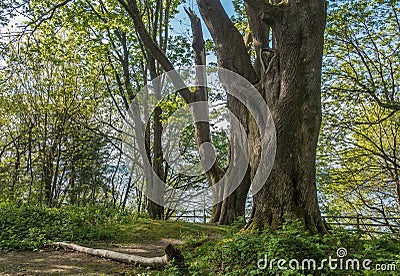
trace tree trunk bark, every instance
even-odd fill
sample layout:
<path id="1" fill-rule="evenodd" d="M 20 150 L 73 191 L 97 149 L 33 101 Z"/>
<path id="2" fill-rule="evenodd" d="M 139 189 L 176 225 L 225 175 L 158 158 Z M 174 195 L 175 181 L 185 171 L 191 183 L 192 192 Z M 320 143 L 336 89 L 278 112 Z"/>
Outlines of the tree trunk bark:
<path id="1" fill-rule="evenodd" d="M 270 49 L 264 49 L 261 55 L 262 59 L 261 84 L 259 88 L 271 111 L 276 126 L 277 144 L 276 159 L 270 175 L 265 185 L 255 196 L 255 212 L 250 228 L 261 228 L 270 227 L 274 230 L 283 223 L 286 215 L 291 218 L 300 219 L 311 233 L 326 232 L 326 227 L 319 210 L 315 180 L 315 174 L 316 150 L 321 120 L 321 76 L 323 45 L 323 35 L 325 26 L 326 14 L 325 1 L 317 0 L 310 1 L 290 1 L 276 5 L 266 5 L 263 10 L 263 21 L 267 24 L 272 26 L 273 33 L 274 47 Z"/>
<path id="2" fill-rule="evenodd" d="M 310 232 L 325 232 L 326 228 L 319 210 L 315 181 L 315 167 L 316 151 L 321 119 L 321 74 L 324 30 L 326 17 L 325 1 L 321 0 L 300 1 L 288 0 L 275 4 L 253 0 L 246 0 L 247 14 L 256 50 L 260 51 L 256 57 L 259 64 L 249 65 L 250 59 L 243 41 L 239 33 L 227 16 L 219 0 L 197 0 L 199 9 L 216 45 L 219 65 L 241 75 L 256 86 L 268 105 L 276 126 L 277 143 L 276 159 L 270 176 L 263 187 L 254 197 L 254 216 L 249 228 L 277 228 L 284 222 L 285 216 L 300 219 Z M 235 115 L 239 114 L 241 119 L 248 129 L 250 149 L 256 149 L 259 142 L 258 129 L 250 115 L 246 117 L 239 108 L 229 106 Z M 257 150 L 250 151 L 251 177 L 257 169 L 260 155 Z M 270 35 L 270 27 L 272 31 L 272 43 L 269 43 Z"/>

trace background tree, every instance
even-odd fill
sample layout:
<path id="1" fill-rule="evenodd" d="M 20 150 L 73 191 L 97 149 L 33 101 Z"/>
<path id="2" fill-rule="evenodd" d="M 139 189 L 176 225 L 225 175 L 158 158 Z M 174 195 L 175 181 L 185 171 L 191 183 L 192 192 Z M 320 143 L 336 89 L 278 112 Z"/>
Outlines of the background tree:
<path id="1" fill-rule="evenodd" d="M 324 106 L 325 116 L 320 151 L 319 181 L 322 193 L 325 211 L 330 214 L 366 215 L 386 218 L 399 215 L 399 158 L 398 154 L 399 132 L 399 73 L 396 69 L 400 64 L 398 53 L 400 47 L 399 38 L 399 3 L 393 2 L 371 1 L 367 3 L 359 1 L 351 1 L 344 3 L 331 4 L 326 39 L 326 57 L 324 61 Z M 377 222 L 389 225 L 396 222 L 384 219 Z"/>
<path id="2" fill-rule="evenodd" d="M 124 151 L 122 139 L 124 135 L 124 112 L 129 108 L 129 104 L 140 90 L 156 76 L 160 73 L 160 68 L 138 41 L 134 28 L 123 10 L 112 1 L 93 2 L 87 1 L 66 1 L 56 5 L 45 1 L 32 1 L 26 15 L 32 20 L 26 27 L 26 37 L 30 38 L 28 32 L 33 30 L 35 35 L 41 32 L 67 33 L 71 41 L 76 40 L 70 47 L 76 47 L 80 42 L 83 46 L 76 49 L 76 61 L 81 60 L 82 70 L 87 72 L 87 84 L 97 82 L 97 94 L 101 98 L 91 118 L 67 118 L 68 123 L 81 127 L 86 135 L 99 137 L 107 150 L 109 159 L 105 167 L 108 184 L 109 199 L 115 204 L 118 200 L 124 207 L 131 196 L 137 199 L 138 210 L 148 209 L 151 217 L 158 218 L 171 215 L 173 210 L 163 210 L 145 199 L 140 188 L 152 181 L 149 177 L 143 178 L 135 163 L 132 169 L 124 162 Z M 164 3 L 158 2 L 145 2 L 140 8 L 148 31 L 158 40 L 163 41 L 163 48 L 171 60 L 175 61 L 182 66 L 188 63 L 189 44 L 184 36 L 172 37 L 168 35 L 169 29 L 164 26 L 175 15 L 178 1 Z M 153 119 L 147 127 L 147 157 L 152 161 L 158 159 L 158 169 L 163 171 L 163 178 L 173 186 L 189 189 L 196 183 L 200 185 L 204 182 L 204 175 L 191 179 L 178 174 L 173 169 L 168 168 L 160 150 L 160 134 L 162 130 L 162 124 L 160 119 L 180 107 L 178 99 L 165 99 L 157 118 L 152 114 Z M 68 143 L 69 162 L 84 164 L 84 140 L 79 135 L 70 139 L 77 144 Z M 80 177 L 74 166 L 61 172 L 68 181 L 69 186 L 75 187 Z M 55 35 L 51 43 L 69 45 L 69 41 L 64 41 Z M 44 59 L 51 59 L 59 53 L 50 51 Z M 73 203 L 77 202 L 72 191 L 68 197 Z M 36 45 L 36 50 L 41 50 L 44 45 Z M 74 18 L 74 14 L 80 14 L 80 18 Z M 159 12 L 153 13 L 156 8 Z M 25 70 L 22 64 L 21 71 Z M 61 57 L 59 62 L 64 62 Z M 91 64 L 86 63 L 90 60 Z"/>
<path id="3" fill-rule="evenodd" d="M 6 120 L 2 124 L 5 135 L 3 142 L 1 161 L 2 172 L 10 174 L 11 178 L 5 177 L 1 179 L 4 195 L 12 200 L 24 200 L 45 203 L 50 206 L 60 204 L 65 194 L 70 193 L 81 196 L 84 202 L 90 197 L 93 202 L 98 189 L 104 189 L 106 173 L 104 166 L 107 150 L 103 139 L 90 133 L 79 122 L 86 121 L 94 128 L 96 123 L 91 119 L 96 108 L 101 101 L 102 95 L 95 95 L 99 82 L 91 77 L 86 70 L 90 67 L 79 67 L 82 63 L 78 45 L 80 41 L 70 37 L 65 31 L 56 33 L 48 29 L 38 32 L 28 40 L 21 41 L 18 47 L 11 47 L 3 75 L 2 99 L 1 103 Z M 68 176 L 74 177 L 75 181 L 67 181 Z M 63 46 L 57 41 L 64 41 Z M 102 190 L 103 195 L 108 191 Z"/>

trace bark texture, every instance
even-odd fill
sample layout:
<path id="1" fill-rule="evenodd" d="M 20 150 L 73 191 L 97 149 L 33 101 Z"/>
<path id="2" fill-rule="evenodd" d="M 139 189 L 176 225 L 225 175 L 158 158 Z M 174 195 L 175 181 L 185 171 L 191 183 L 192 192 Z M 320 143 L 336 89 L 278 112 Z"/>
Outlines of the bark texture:
<path id="1" fill-rule="evenodd" d="M 316 150 L 321 120 L 321 74 L 323 47 L 323 35 L 325 26 L 326 14 L 325 1 L 317 0 L 309 1 L 291 1 L 274 5 L 266 5 L 262 10 L 261 19 L 267 24 L 271 25 L 273 30 L 274 47 L 270 49 L 263 49 L 261 55 L 262 65 L 260 89 L 273 115 L 277 134 L 277 144 L 276 159 L 271 173 L 266 183 L 259 193 L 255 195 L 255 212 L 251 227 L 259 228 L 270 227 L 274 229 L 281 225 L 286 214 L 290 217 L 300 219 L 311 233 L 325 232 L 326 228 L 321 216 L 318 204 L 315 177 Z"/>
<path id="2" fill-rule="evenodd" d="M 255 208 L 250 228 L 277 228 L 284 222 L 285 215 L 302 220 L 306 228 L 312 232 L 325 232 L 326 228 L 319 210 L 315 180 L 315 169 L 316 149 L 321 119 L 321 70 L 326 10 L 325 1 L 319 0 L 301 1 L 291 0 L 273 4 L 254 0 L 246 0 L 247 13 L 257 55 L 256 65 L 249 67 L 249 58 L 242 39 L 238 39 L 237 33 L 218 0 L 198 0 L 199 9 L 216 45 L 218 58 L 220 66 L 240 74 L 256 86 L 270 108 L 276 126 L 277 142 L 276 159 L 271 174 L 264 186 L 254 197 Z M 251 148 L 256 149 L 259 142 L 258 131 L 253 119 L 248 115 L 244 117 L 242 109 L 233 103 L 234 113 L 246 118 L 240 122 L 247 124 Z M 252 150 L 251 155 L 251 176 L 258 167 L 259 152 Z"/>

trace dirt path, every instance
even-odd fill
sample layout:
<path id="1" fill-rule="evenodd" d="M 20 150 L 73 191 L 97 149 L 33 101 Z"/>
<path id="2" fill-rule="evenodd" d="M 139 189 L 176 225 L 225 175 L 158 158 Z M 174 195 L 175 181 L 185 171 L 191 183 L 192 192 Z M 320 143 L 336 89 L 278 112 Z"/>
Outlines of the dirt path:
<path id="1" fill-rule="evenodd" d="M 25 275 L 101 275 L 136 275 L 138 271 L 131 266 L 106 259 L 91 256 L 84 254 L 71 251 L 46 249 L 34 252 L 27 251 L 0 253 L 0 275 L 16 275 L 20 276 Z M 164 255 L 164 249 L 168 243 L 179 244 L 181 241 L 168 239 L 160 239 L 162 240 L 146 241 L 140 244 L 118 245 L 111 245 L 104 248 L 124 253 L 149 257 L 160 256 Z"/>

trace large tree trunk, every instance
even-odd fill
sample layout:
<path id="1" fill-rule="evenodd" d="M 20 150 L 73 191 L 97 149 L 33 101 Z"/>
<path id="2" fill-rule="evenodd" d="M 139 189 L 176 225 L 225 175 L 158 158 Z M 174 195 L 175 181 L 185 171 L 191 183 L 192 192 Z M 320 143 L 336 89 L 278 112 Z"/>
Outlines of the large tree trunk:
<path id="1" fill-rule="evenodd" d="M 310 232 L 325 232 L 325 227 L 319 209 L 315 181 L 315 169 L 316 149 L 321 119 L 321 71 L 323 44 L 323 37 L 326 15 L 325 1 L 320 0 L 300 1 L 290 0 L 275 4 L 271 4 L 253 0 L 246 0 L 247 9 L 253 9 L 247 13 L 254 41 L 261 66 L 249 67 L 248 56 L 243 42 L 238 39 L 236 30 L 228 19 L 218 0 L 198 0 L 200 12 L 217 46 L 217 53 L 220 66 L 238 73 L 257 86 L 270 109 L 276 126 L 277 142 L 276 160 L 269 178 L 260 191 L 254 196 L 255 202 L 254 216 L 251 223 L 250 228 L 278 227 L 283 223 L 285 216 L 300 219 Z M 247 123 L 251 146 L 257 145 L 259 140 L 257 128 L 250 117 Z M 260 152 L 251 151 L 252 173 L 257 169 Z M 270 26 L 273 30 L 272 41 L 272 48 L 265 48 L 268 43 Z"/>
<path id="2" fill-rule="evenodd" d="M 197 0 L 200 12 L 215 42 L 219 65 L 224 68 L 235 72 L 242 76 L 257 87 L 271 110 L 275 122 L 278 142 L 275 162 L 270 176 L 263 187 L 255 196 L 255 208 L 251 228 L 277 227 L 283 223 L 285 214 L 290 217 L 300 219 L 311 232 L 325 232 L 325 227 L 319 210 L 315 182 L 315 168 L 316 150 L 321 118 L 321 72 L 323 41 L 326 13 L 325 0 L 310 0 L 306 1 L 288 0 L 275 4 L 254 0 L 245 0 L 247 8 L 253 11 L 247 12 L 257 54 L 254 68 L 242 37 L 225 12 L 219 0 Z M 250 159 L 250 177 L 245 177 L 237 191 L 218 205 L 211 221 L 225 223 L 232 220 L 242 208 L 251 178 L 258 167 L 266 164 L 258 164 L 260 158 L 258 129 L 248 112 L 234 97 L 228 97 L 229 108 L 239 119 L 249 137 Z M 174 70 L 173 66 L 146 31 L 140 18 L 135 0 L 119 1 L 129 13 L 143 43 L 166 71 Z M 186 88 L 179 92 L 188 104 L 193 101 L 193 96 Z M 242 147 L 247 146 L 233 133 L 230 139 Z M 179 78 L 175 78 L 175 86 L 183 88 Z M 272 29 L 272 48 L 267 48 L 270 40 L 270 29 Z"/>
<path id="3" fill-rule="evenodd" d="M 272 227 L 274 229 L 282 224 L 285 215 L 301 220 L 310 232 L 325 232 L 326 228 L 321 216 L 318 204 L 315 177 L 316 150 L 321 120 L 321 74 L 323 47 L 323 35 L 325 26 L 326 14 L 325 1 L 317 0 L 310 1 L 290 1 L 286 3 L 275 5 L 268 5 L 263 8 L 263 21 L 273 28 L 273 49 L 263 49 L 262 55 L 261 91 L 272 113 L 276 128 L 277 140 L 276 160 L 270 175 L 265 185 L 255 196 L 255 212 L 251 227 L 256 228 Z"/>

